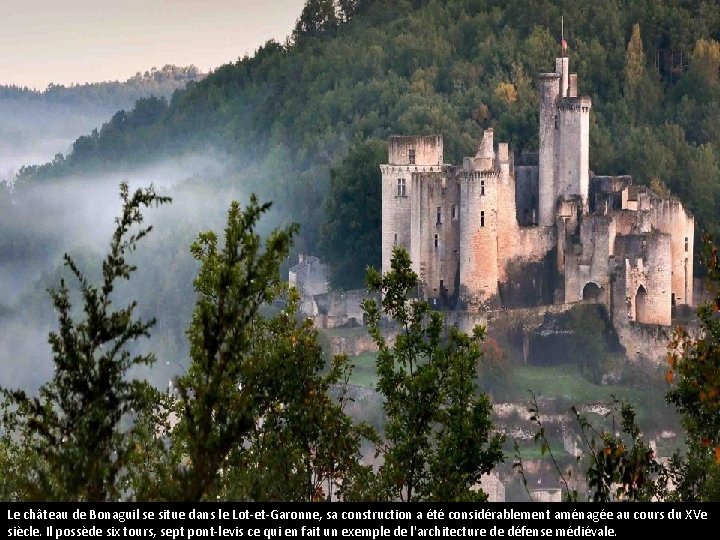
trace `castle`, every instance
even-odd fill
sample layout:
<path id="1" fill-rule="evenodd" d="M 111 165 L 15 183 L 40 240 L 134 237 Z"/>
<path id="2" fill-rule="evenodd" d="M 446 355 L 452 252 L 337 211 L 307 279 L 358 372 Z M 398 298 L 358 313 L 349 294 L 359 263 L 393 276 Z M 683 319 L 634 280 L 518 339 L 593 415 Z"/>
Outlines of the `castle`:
<path id="1" fill-rule="evenodd" d="M 438 307 L 479 312 L 488 309 L 590 301 L 604 303 L 615 324 L 636 323 L 670 325 L 673 306 L 693 305 L 693 257 L 694 219 L 677 198 L 664 198 L 645 187 L 634 185 L 630 176 L 597 176 L 589 170 L 590 97 L 578 95 L 577 75 L 569 72 L 569 59 L 565 56 L 556 59 L 555 72 L 540 74 L 539 152 L 535 155 L 525 154 L 515 158 L 506 143 L 494 144 L 492 128 L 485 131 L 475 156 L 465 158 L 461 166 L 444 164 L 442 136 L 390 137 L 388 163 L 382 166 L 382 271 L 389 271 L 393 247 L 401 246 L 408 250 L 421 283 L 421 295 Z"/>

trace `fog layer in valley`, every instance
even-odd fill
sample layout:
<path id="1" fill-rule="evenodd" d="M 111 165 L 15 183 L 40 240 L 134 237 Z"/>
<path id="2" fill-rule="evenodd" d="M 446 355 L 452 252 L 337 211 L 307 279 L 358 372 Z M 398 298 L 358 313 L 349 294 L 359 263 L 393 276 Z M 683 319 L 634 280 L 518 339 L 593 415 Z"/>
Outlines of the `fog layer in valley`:
<path id="1" fill-rule="evenodd" d="M 47 89 L 41 92 L 14 86 L 0 86 L 0 181 L 9 181 L 21 166 L 51 162 L 57 153 L 66 154 L 78 137 L 89 133 L 109 120 L 118 110 L 131 108 L 137 99 L 153 95 L 169 98 L 175 90 L 183 88 L 188 81 L 200 80 L 205 76 L 194 66 L 183 67 L 167 65 L 159 69 L 154 68 L 136 75 L 123 82 L 114 81 L 71 86 L 49 85 Z"/>
<path id="2" fill-rule="evenodd" d="M 108 245 L 121 204 L 118 193 L 120 180 L 128 180 L 131 189 L 152 184 L 162 193 L 173 197 L 172 204 L 146 210 L 144 214 L 154 229 L 130 258 L 139 267 L 130 283 L 122 284 L 117 290 L 116 301 L 120 306 L 135 298 L 139 303 L 137 314 L 145 319 L 158 318 L 151 341 L 138 345 L 156 353 L 159 360 L 148 377 L 159 386 L 187 365 L 185 332 L 195 299 L 192 284 L 197 268 L 188 248 L 200 231 L 213 229 L 221 234 L 231 200 L 247 203 L 248 196 L 240 187 L 242 183 L 230 177 L 225 168 L 231 158 L 210 151 L 160 162 L 148 167 L 109 172 L 100 177 L 66 178 L 51 182 L 22 182 L 0 193 L 0 386 L 35 389 L 52 375 L 51 351 L 47 341 L 48 332 L 58 326 L 47 289 L 58 286 L 63 276 L 71 289 L 77 290 L 77 283 L 63 266 L 62 254 L 69 251 L 94 284 L 101 280 L 100 264 Z M 267 232 L 284 218 L 276 213 L 263 220 L 262 232 Z"/>
<path id="3" fill-rule="evenodd" d="M 15 99 L 0 99 L 0 181 L 9 181 L 20 168 L 25 165 L 39 164 L 51 161 L 57 153 L 67 153 L 75 139 L 79 136 L 101 126 L 115 112 L 111 107 L 67 105 L 38 101 L 29 103 L 25 100 Z"/>

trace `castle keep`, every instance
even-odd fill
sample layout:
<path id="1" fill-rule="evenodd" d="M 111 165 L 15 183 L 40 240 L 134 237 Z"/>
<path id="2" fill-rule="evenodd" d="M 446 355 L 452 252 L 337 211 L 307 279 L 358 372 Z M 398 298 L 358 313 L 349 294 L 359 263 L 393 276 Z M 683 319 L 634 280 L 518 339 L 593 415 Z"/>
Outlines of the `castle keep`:
<path id="1" fill-rule="evenodd" d="M 589 171 L 589 117 L 592 104 L 590 97 L 578 95 L 577 75 L 569 72 L 568 57 L 557 58 L 554 72 L 540 74 L 539 153 L 515 157 L 504 142 L 495 145 L 492 129 L 486 130 L 475 156 L 465 158 L 461 166 L 443 163 L 443 137 L 390 137 L 388 163 L 382 165 L 382 270 L 388 272 L 394 245 L 407 249 L 421 281 L 421 294 L 438 307 L 465 309 L 472 311 L 588 301 L 604 303 L 616 325 L 630 322 L 669 325 L 674 305 L 692 305 L 694 218 L 675 197 L 663 198 L 644 187 L 633 185 L 631 176 L 598 176 Z"/>

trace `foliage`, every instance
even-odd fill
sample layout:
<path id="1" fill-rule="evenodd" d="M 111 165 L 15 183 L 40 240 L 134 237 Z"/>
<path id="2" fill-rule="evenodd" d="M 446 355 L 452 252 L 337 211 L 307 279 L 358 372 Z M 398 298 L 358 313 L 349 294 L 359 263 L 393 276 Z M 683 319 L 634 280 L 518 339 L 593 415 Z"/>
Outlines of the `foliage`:
<path id="1" fill-rule="evenodd" d="M 331 181 L 329 193 L 325 201 L 326 220 L 322 227 L 319 247 L 326 260 L 332 261 L 332 284 L 341 289 L 359 288 L 363 285 L 366 266 L 380 267 L 381 178 L 379 166 L 386 158 L 387 148 L 385 143 L 375 139 L 354 144 L 340 164 L 331 170 Z"/>
<path id="2" fill-rule="evenodd" d="M 360 463 L 360 444 L 364 437 L 373 438 L 373 429 L 355 425 L 343 409 L 349 400 L 347 383 L 351 367 L 345 355 L 326 359 L 311 321 L 298 319 L 298 293 L 290 289 L 283 300 L 278 267 L 287 256 L 297 225 L 273 232 L 263 243 L 255 228 L 270 204 L 260 205 L 254 195 L 243 211 L 236 202 L 230 206 L 223 247 L 213 232 L 202 233 L 191 248 L 201 267 L 195 282 L 198 298 L 189 334 L 191 361 L 187 374 L 171 382 L 168 394 L 153 389 L 145 382 L 127 380 L 128 368 L 154 361 L 152 354 L 131 356 L 125 346 L 136 337 L 147 337 L 153 322 L 134 321 L 134 303 L 122 310 L 110 311 L 115 279 L 128 277 L 134 269 L 124 257 L 151 228 L 132 233 L 129 227 L 142 222 L 139 206 L 167 202 L 151 190 L 140 190 L 131 198 L 124 184 L 121 191 L 125 205 L 103 270 L 105 280 L 100 291 L 88 283 L 71 257 L 65 259 L 81 284 L 87 319 L 76 324 L 72 318 L 69 292 L 65 286 L 52 294 L 61 319 L 61 333 L 51 335 L 57 369 L 55 379 L 41 388 L 41 399 L 27 397 L 22 391 L 5 392 L 0 440 L 0 497 L 4 500 L 115 500 L 122 497 L 140 500 L 212 500 L 217 499 L 308 501 L 340 498 L 353 486 L 355 477 L 371 477 L 372 471 Z M 271 319 L 262 314 L 271 302 L 282 300 L 285 307 Z"/>
<path id="3" fill-rule="evenodd" d="M 39 397 L 30 397 L 22 390 L 2 392 L 8 401 L 2 423 L 11 435 L 19 437 L 21 446 L 34 454 L 17 484 L 17 491 L 23 498 L 35 500 L 78 500 L 95 501 L 116 500 L 121 494 L 121 476 L 136 436 L 132 429 L 122 425 L 132 416 L 150 406 L 152 393 L 147 383 L 139 380 L 128 380 L 129 371 L 136 366 L 153 364 L 153 354 L 131 354 L 131 346 L 139 338 L 148 337 L 155 320 L 144 321 L 133 317 L 137 302 L 118 309 L 113 307 L 113 293 L 119 281 L 128 280 L 137 267 L 127 261 L 128 254 L 134 251 L 139 241 L 151 231 L 151 226 L 143 227 L 142 207 L 167 203 L 170 199 L 157 194 L 152 187 L 138 190 L 131 195 L 125 182 L 119 187 L 123 205 L 110 245 L 110 251 L 102 263 L 102 286 L 93 285 L 69 255 L 65 254 L 65 263 L 79 283 L 84 316 L 76 320 L 70 291 L 63 280 L 59 288 L 50 292 L 58 316 L 59 330 L 51 332 L 49 339 L 52 348 L 55 370 L 53 379 L 40 388 Z"/>
<path id="4" fill-rule="evenodd" d="M 635 411 L 631 405 L 613 399 L 610 415 L 612 420 L 611 429 L 599 431 L 573 406 L 571 410 L 575 417 L 579 428 L 582 451 L 577 457 L 577 462 L 584 462 L 585 478 L 588 490 L 587 499 L 596 502 L 623 501 L 649 501 L 656 497 L 667 497 L 669 471 L 655 459 L 654 452 L 644 440 L 637 425 Z M 571 483 L 572 469 L 562 470 L 552 450 L 541 416 L 536 396 L 531 391 L 530 421 L 536 425 L 535 442 L 540 442 L 542 455 L 547 453 L 564 487 L 564 500 L 574 502 L 584 499 L 584 495 Z M 523 462 L 517 442 L 515 442 L 515 469 L 519 471 L 523 483 L 530 498 Z M 620 433 L 616 432 L 616 414 L 620 415 Z"/>
<path id="5" fill-rule="evenodd" d="M 157 462 L 159 468 L 155 478 L 166 478 L 168 467 L 173 471 L 168 487 L 159 497 L 192 500 L 312 501 L 340 497 L 352 484 L 354 474 L 369 474 L 359 463 L 360 438 L 373 432 L 362 426 L 355 426 L 344 412 L 350 367 L 346 356 L 333 356 L 328 367 L 318 340 L 318 333 L 309 319 L 299 320 L 297 291 L 291 290 L 282 298 L 284 289 L 279 282 L 279 267 L 288 254 L 297 225 L 274 231 L 263 245 L 256 228 L 260 218 L 271 205 L 260 205 L 254 195 L 243 211 L 236 202 L 230 207 L 223 248 L 219 248 L 215 232 L 202 233 L 191 249 L 201 266 L 195 285 L 198 297 L 189 333 L 191 362 L 188 372 L 176 382 L 180 399 L 166 410 L 175 411 L 180 421 L 170 432 L 170 449 Z M 284 308 L 270 319 L 261 312 L 269 303 L 282 301 Z"/>
<path id="6" fill-rule="evenodd" d="M 677 407 L 687 434 L 688 453 L 684 459 L 679 456 L 675 457 L 678 481 L 678 491 L 684 500 L 720 500 L 720 315 L 720 260 L 717 247 L 712 244 L 709 235 L 704 235 L 703 260 L 708 272 L 707 279 L 712 288 L 713 301 L 699 307 L 697 311 L 701 331 L 695 336 L 691 336 L 686 329 L 678 327 L 669 343 L 667 380 L 674 383 L 667 397 L 668 401 Z"/>
<path id="7" fill-rule="evenodd" d="M 640 34 L 640 24 L 634 24 L 632 30 L 632 34 L 627 47 L 627 51 L 625 71 L 625 80 L 627 89 L 632 89 L 640 83 L 645 72 L 645 55 L 643 50 L 643 46 Z"/>
<path id="8" fill-rule="evenodd" d="M 537 149 L 538 90 L 534 76 L 551 68 L 558 48 L 560 14 L 564 12 L 570 59 L 579 77 L 581 93 L 593 96 L 590 168 L 600 174 L 632 174 L 641 185 L 658 178 L 691 209 L 702 228 L 718 233 L 720 208 L 720 88 L 716 66 L 720 4 L 671 0 L 660 3 L 602 0 L 590 3 L 544 0 L 540 3 L 454 0 L 439 1 L 309 0 L 300 17 L 294 39 L 285 43 L 269 42 L 253 54 L 223 67 L 174 95 L 166 110 L 151 123 L 119 129 L 111 121 L 87 141 L 75 159 L 73 154 L 45 167 L 25 171 L 29 177 L 46 178 L 122 163 L 156 159 L 160 155 L 217 147 L 238 158 L 230 164 L 237 182 L 269 197 L 294 220 L 303 224 L 302 242 L 311 253 L 321 240 L 320 226 L 333 215 L 319 210 L 330 186 L 329 170 L 339 164 L 353 141 L 399 134 L 444 135 L 445 161 L 457 163 L 466 155 L 473 155 L 484 128 L 494 127 L 497 139 L 509 141 L 514 152 Z M 254 180 L 253 166 L 268 172 L 267 182 Z M 360 229 L 369 231 L 376 218 L 369 214 Z"/>
<path id="9" fill-rule="evenodd" d="M 226 500 L 243 499 L 257 501 L 314 501 L 340 497 L 351 487 L 355 473 L 368 474 L 359 463 L 361 433 L 372 437 L 372 432 L 366 428 L 356 428 L 343 410 L 349 398 L 347 391 L 351 367 L 346 356 L 333 356 L 327 371 L 325 357 L 318 341 L 317 332 L 309 318 L 299 323 L 297 317 L 298 295 L 293 289 L 289 292 L 287 308 L 271 320 L 260 319 L 254 328 L 253 343 L 254 366 L 248 373 L 242 385 L 255 389 L 257 406 L 256 421 L 244 444 L 235 448 L 227 461 L 221 497 Z"/>
<path id="10" fill-rule="evenodd" d="M 23 448 L 21 440 L 5 426 L 0 425 L 0 470 L 4 471 L 0 478 L 0 501 L 20 501 L 28 498 L 30 485 L 25 479 L 30 475 L 34 456 L 31 452 Z M 11 404 L 9 400 L 5 398 L 2 402 L 2 408 L 3 418 L 7 418 Z"/>
<path id="11" fill-rule="evenodd" d="M 627 501 L 650 501 L 655 497 L 666 496 L 667 472 L 663 466 L 655 460 L 654 452 L 644 440 L 637 425 L 632 405 L 613 402 L 613 431 L 597 432 L 589 422 L 573 407 L 581 432 L 581 439 L 585 445 L 589 463 L 586 475 L 589 491 L 594 502 L 606 502 L 614 500 Z M 620 429 L 624 436 L 615 433 L 615 415 L 619 411 L 621 420 Z"/>
<path id="12" fill-rule="evenodd" d="M 381 306 L 371 299 L 365 301 L 363 306 L 368 319 L 369 331 L 379 349 L 377 364 L 378 390 L 385 398 L 384 408 L 386 417 L 384 439 L 377 448 L 384 461 L 371 488 L 372 497 L 381 500 L 419 501 L 424 500 L 483 500 L 487 496 L 481 491 L 472 491 L 483 473 L 487 473 L 503 459 L 501 435 L 494 433 L 490 417 L 492 407 L 486 395 L 477 393 L 475 387 L 476 365 L 482 354 L 481 345 L 485 332 L 478 326 L 469 337 L 453 327 L 445 328 L 442 314 L 431 310 L 427 302 L 409 299 L 419 284 L 417 276 L 411 269 L 409 256 L 403 249 L 393 251 L 391 271 L 383 276 L 373 269 L 368 270 L 368 287 L 383 294 Z M 385 339 L 380 326 L 383 313 L 401 329 L 392 347 Z"/>
<path id="13" fill-rule="evenodd" d="M 307 0 L 293 32 L 293 36 L 296 41 L 309 37 L 320 36 L 333 30 L 338 26 L 339 22 L 336 11 L 334 0 Z"/>
<path id="14" fill-rule="evenodd" d="M 287 257 L 297 226 L 275 231 L 265 241 L 264 252 L 261 238 L 255 231 L 260 216 L 268 210 L 269 204 L 260 205 L 254 195 L 246 209 L 242 210 L 237 202 L 232 203 L 228 215 L 224 246 L 219 249 L 217 236 L 213 231 L 201 233 L 190 250 L 201 266 L 194 286 L 198 295 L 191 324 L 187 332 L 190 344 L 191 363 L 187 373 L 177 381 L 180 400 L 181 421 L 173 432 L 188 463 L 178 474 L 178 492 L 170 496 L 176 499 L 201 500 L 213 492 L 225 459 L 241 440 L 250 433 L 256 420 L 254 416 L 255 389 L 244 383 L 248 371 L 255 369 L 255 360 L 252 353 L 254 326 L 260 308 L 276 299 L 280 264 Z"/>

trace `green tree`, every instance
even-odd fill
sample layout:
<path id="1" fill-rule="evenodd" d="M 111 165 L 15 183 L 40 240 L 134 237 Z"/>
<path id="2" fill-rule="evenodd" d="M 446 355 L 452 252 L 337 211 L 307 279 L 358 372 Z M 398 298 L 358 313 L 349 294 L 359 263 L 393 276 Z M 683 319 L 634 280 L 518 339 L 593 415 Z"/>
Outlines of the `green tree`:
<path id="1" fill-rule="evenodd" d="M 347 289 L 361 287 L 364 281 L 365 268 L 369 266 L 380 267 L 381 223 L 381 177 L 379 165 L 387 159 L 387 148 L 385 142 L 375 139 L 354 144 L 349 150 L 348 154 L 338 166 L 332 169 L 330 189 L 325 201 L 325 220 L 321 230 L 320 247 L 322 254 L 330 266 L 332 283 L 336 288 Z"/>
<path id="2" fill-rule="evenodd" d="M 645 74 L 645 56 L 640 31 L 640 25 L 636 23 L 633 25 L 631 38 L 627 47 L 625 69 L 625 79 L 626 91 L 634 89 L 641 81 Z"/>
<path id="3" fill-rule="evenodd" d="M 678 328 L 669 345 L 667 380 L 675 383 L 668 395 L 668 401 L 677 407 L 687 434 L 687 455 L 674 457 L 678 498 L 688 501 L 720 501 L 720 259 L 717 249 L 706 234 L 703 238 L 703 260 L 708 272 L 707 278 L 713 293 L 713 301 L 699 307 L 697 311 L 701 331 L 693 337 L 684 329 Z"/>
<path id="4" fill-rule="evenodd" d="M 334 0 L 307 0 L 299 18 L 293 31 L 293 36 L 296 42 L 306 37 L 319 36 L 337 28 L 339 22 L 335 6 Z"/>
<path id="5" fill-rule="evenodd" d="M 318 341 L 318 334 L 310 318 L 299 321 L 297 317 L 298 297 L 296 291 L 290 290 L 286 309 L 271 319 L 259 318 L 254 328 L 252 348 L 254 361 L 243 383 L 257 392 L 256 421 L 244 445 L 236 447 L 229 457 L 223 480 L 222 498 L 232 500 L 243 499 L 257 501 L 314 501 L 340 497 L 351 488 L 355 474 L 366 472 L 359 464 L 361 432 L 369 433 L 367 429 L 356 429 L 351 419 L 342 410 L 349 397 L 347 393 L 351 367 L 346 356 L 334 356 L 326 370 L 326 359 Z"/>
<path id="6" fill-rule="evenodd" d="M 119 280 L 129 280 L 136 267 L 127 261 L 128 254 L 134 251 L 139 241 L 151 231 L 151 226 L 143 227 L 142 207 L 167 203 L 170 199 L 157 194 L 153 188 L 138 189 L 131 196 L 127 183 L 121 183 L 120 190 L 123 205 L 110 245 L 110 252 L 102 262 L 102 283 L 99 287 L 91 283 L 69 255 L 64 256 L 65 264 L 78 281 L 82 298 L 83 315 L 76 320 L 70 291 L 63 280 L 59 289 L 50 291 L 59 320 L 59 330 L 51 332 L 49 337 L 55 368 L 53 379 L 40 387 L 39 397 L 30 397 L 23 390 L 3 391 L 9 405 L 3 417 L 4 428 L 20 438 L 22 447 L 33 454 L 20 470 L 24 474 L 14 485 L 23 498 L 34 500 L 59 500 L 96 501 L 117 500 L 121 495 L 121 478 L 136 437 L 134 431 L 126 425 L 134 414 L 151 406 L 152 391 L 146 382 L 128 378 L 132 368 L 154 363 L 153 354 L 132 354 L 129 348 L 139 338 L 147 338 L 155 320 L 144 321 L 134 316 L 136 301 L 116 310 L 113 305 L 113 293 Z"/>
<path id="7" fill-rule="evenodd" d="M 340 497 L 352 487 L 354 474 L 368 475 L 367 467 L 359 466 L 360 437 L 373 434 L 368 428 L 354 426 L 350 418 L 343 413 L 350 367 L 346 356 L 336 356 L 328 367 L 312 321 L 298 319 L 298 293 L 292 289 L 285 296 L 283 309 L 271 318 L 260 311 L 277 310 L 268 304 L 281 301 L 284 288 L 279 279 L 280 266 L 287 257 L 297 225 L 274 231 L 263 244 L 255 228 L 270 204 L 259 205 L 255 196 L 243 211 L 236 202 L 231 205 L 222 249 L 214 232 L 202 233 L 191 249 L 201 266 L 195 285 L 198 297 L 189 333 L 191 362 L 188 373 L 177 381 L 179 400 L 165 409 L 181 418 L 175 428 L 166 420 L 159 423 L 170 432 L 170 448 L 153 460 L 159 470 L 151 476 L 168 481 L 170 488 L 160 496 L 172 499 L 203 500 L 222 499 L 264 501 L 309 501 Z M 158 451 L 150 445 L 147 451 L 151 456 Z"/>
<path id="8" fill-rule="evenodd" d="M 28 499 L 30 496 L 27 490 L 31 487 L 26 479 L 31 469 L 31 464 L 35 456 L 30 448 L 23 448 L 22 441 L 11 432 L 0 426 L 0 469 L 3 473 L 0 477 L 0 501 L 20 501 Z M 3 414 L 7 414 L 11 404 L 9 400 L 4 399 L 2 405 Z"/>
<path id="9" fill-rule="evenodd" d="M 626 50 L 625 65 L 624 97 L 619 110 L 627 116 L 631 123 L 647 123 L 660 118 L 659 110 L 662 99 L 662 92 L 656 73 L 648 70 L 646 66 L 646 58 L 640 33 L 640 24 L 633 24 L 632 34 Z M 619 119 L 622 123 L 622 113 Z"/>
<path id="10" fill-rule="evenodd" d="M 442 314 L 432 310 L 427 302 L 410 299 L 418 285 L 418 276 L 412 271 L 408 253 L 401 249 L 393 251 L 391 271 L 382 276 L 375 270 L 368 270 L 368 287 L 383 294 L 381 306 L 371 299 L 364 302 L 370 333 L 380 350 L 377 362 L 378 381 L 377 388 L 385 399 L 384 407 L 386 418 L 384 439 L 377 448 L 384 460 L 373 485 L 374 497 L 384 500 L 423 501 L 485 500 L 487 496 L 480 490 L 473 490 L 483 474 L 492 470 L 503 458 L 502 445 L 504 438 L 493 431 L 491 416 L 492 406 L 486 395 L 477 392 L 475 384 L 477 363 L 482 354 L 483 329 L 477 326 L 470 337 L 453 327 L 446 328 Z M 393 346 L 389 345 L 381 330 L 381 318 L 383 313 L 399 327 L 400 331 Z"/>
<path id="11" fill-rule="evenodd" d="M 643 438 L 637 423 L 633 407 L 628 404 L 622 404 L 619 411 L 621 419 L 620 426 L 621 434 L 605 431 L 597 432 L 586 419 L 573 408 L 580 426 L 588 463 L 586 476 L 592 500 L 596 502 L 607 502 L 615 500 L 628 501 L 651 501 L 653 497 L 666 495 L 667 474 L 665 468 L 656 460 L 653 451 Z M 613 415 L 617 412 L 616 408 L 618 404 L 613 403 Z"/>
<path id="12" fill-rule="evenodd" d="M 168 494 L 170 499 L 203 500 L 217 492 L 220 473 L 229 454 L 248 436 L 256 422 L 256 389 L 245 383 L 248 371 L 254 370 L 253 339 L 259 310 L 277 297 L 280 278 L 280 266 L 287 257 L 297 226 L 292 225 L 283 230 L 276 230 L 263 242 L 255 230 L 260 218 L 270 207 L 269 203 L 260 205 L 253 194 L 247 208 L 242 210 L 237 202 L 233 202 L 228 213 L 224 245 L 219 248 L 217 235 L 213 231 L 201 233 L 191 249 L 193 256 L 200 262 L 200 270 L 194 284 L 198 296 L 190 327 L 187 332 L 190 344 L 191 363 L 187 374 L 178 380 L 181 420 L 172 432 L 177 449 L 185 462 L 176 475 L 176 492 Z"/>

